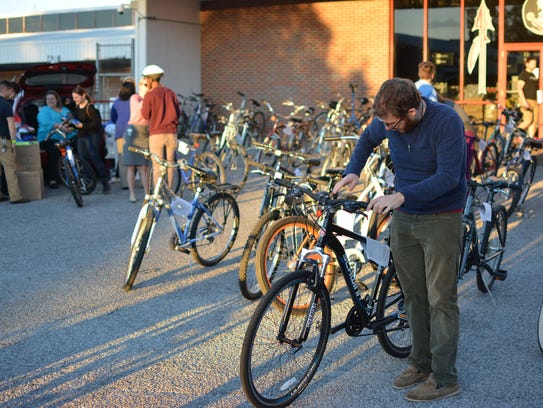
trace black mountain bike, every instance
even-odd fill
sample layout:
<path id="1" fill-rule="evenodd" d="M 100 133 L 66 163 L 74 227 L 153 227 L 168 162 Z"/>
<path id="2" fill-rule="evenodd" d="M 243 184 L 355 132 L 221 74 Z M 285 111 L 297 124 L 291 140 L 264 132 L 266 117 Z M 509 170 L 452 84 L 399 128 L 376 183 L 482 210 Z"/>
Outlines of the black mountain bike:
<path id="1" fill-rule="evenodd" d="M 368 257 L 372 258 L 369 247 L 375 244 L 389 246 L 385 243 L 378 243 L 334 224 L 334 214 L 341 209 L 352 213 L 361 212 L 366 208 L 367 203 L 344 199 L 330 199 L 327 193 L 315 193 L 298 185 L 299 195 L 307 194 L 319 203 L 324 214 L 319 223 L 321 228 L 316 246 L 309 249 L 303 247 L 296 270 L 275 283 L 262 299 L 252 317 L 246 332 L 241 353 L 240 373 L 243 390 L 251 403 L 260 407 L 283 407 L 293 402 L 305 389 L 314 375 L 324 354 L 329 335 L 343 329 L 351 336 L 376 334 L 385 352 L 397 357 L 407 357 L 411 348 L 411 335 L 404 309 L 404 296 L 392 262 L 389 257 L 374 271 L 373 283 L 363 298 L 356 280 L 356 271 L 350 264 L 345 251 L 337 236 L 344 235 L 357 240 L 367 249 Z M 332 257 L 327 250 L 332 251 L 345 280 L 353 306 L 347 315 L 345 322 L 331 328 L 331 300 L 323 279 Z M 369 329 L 371 333 L 362 334 L 364 329 Z"/>

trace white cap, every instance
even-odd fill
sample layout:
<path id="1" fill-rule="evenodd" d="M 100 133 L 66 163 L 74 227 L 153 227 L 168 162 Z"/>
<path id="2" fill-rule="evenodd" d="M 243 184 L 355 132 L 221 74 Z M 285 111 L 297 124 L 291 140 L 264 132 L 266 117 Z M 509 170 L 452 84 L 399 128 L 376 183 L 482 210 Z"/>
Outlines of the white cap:
<path id="1" fill-rule="evenodd" d="M 142 74 L 145 77 L 162 77 L 164 74 L 164 70 L 160 67 L 156 65 L 148 65 L 143 69 Z"/>

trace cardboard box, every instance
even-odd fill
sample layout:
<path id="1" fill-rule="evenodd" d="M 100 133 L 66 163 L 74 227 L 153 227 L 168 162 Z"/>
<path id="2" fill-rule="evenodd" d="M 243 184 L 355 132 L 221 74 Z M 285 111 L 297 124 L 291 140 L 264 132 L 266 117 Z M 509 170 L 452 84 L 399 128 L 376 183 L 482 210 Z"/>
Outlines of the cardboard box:
<path id="1" fill-rule="evenodd" d="M 43 173 L 41 169 L 37 170 L 27 171 L 16 171 L 17 176 L 19 185 L 21 191 L 22 197 L 32 200 L 39 200 L 43 199 L 44 195 L 44 182 Z"/>
<path id="2" fill-rule="evenodd" d="M 36 171 L 41 169 L 41 160 L 39 144 L 38 142 L 17 142 L 15 145 L 16 158 L 15 162 L 16 166 L 16 171 Z"/>

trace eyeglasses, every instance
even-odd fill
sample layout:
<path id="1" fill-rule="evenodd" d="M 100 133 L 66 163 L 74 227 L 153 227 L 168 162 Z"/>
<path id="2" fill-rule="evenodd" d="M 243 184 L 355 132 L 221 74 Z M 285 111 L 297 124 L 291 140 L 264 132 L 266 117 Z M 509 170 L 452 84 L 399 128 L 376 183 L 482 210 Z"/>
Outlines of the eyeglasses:
<path id="1" fill-rule="evenodd" d="M 404 118 L 397 119 L 399 120 L 397 121 L 392 123 L 383 121 L 382 119 L 378 118 L 377 119 L 389 130 L 397 130 L 401 122 Z"/>

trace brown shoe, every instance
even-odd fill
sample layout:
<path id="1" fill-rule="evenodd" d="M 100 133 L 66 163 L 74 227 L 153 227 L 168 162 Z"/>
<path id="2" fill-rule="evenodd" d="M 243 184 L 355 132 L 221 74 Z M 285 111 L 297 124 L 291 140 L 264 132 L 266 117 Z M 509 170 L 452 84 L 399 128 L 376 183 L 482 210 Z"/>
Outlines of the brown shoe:
<path id="1" fill-rule="evenodd" d="M 429 373 L 421 372 L 415 367 L 410 365 L 410 366 L 395 378 L 392 384 L 392 388 L 399 390 L 409 388 L 415 385 L 424 381 L 429 377 Z"/>
<path id="2" fill-rule="evenodd" d="M 430 376 L 426 381 L 411 390 L 407 393 L 405 398 L 410 401 L 418 402 L 439 400 L 451 396 L 456 395 L 460 393 L 460 386 L 457 384 L 449 386 L 441 386 L 436 383 Z"/>
<path id="3" fill-rule="evenodd" d="M 11 204 L 15 204 L 26 203 L 30 202 L 30 200 L 25 198 L 21 198 L 21 199 L 13 201 L 11 201 Z"/>

